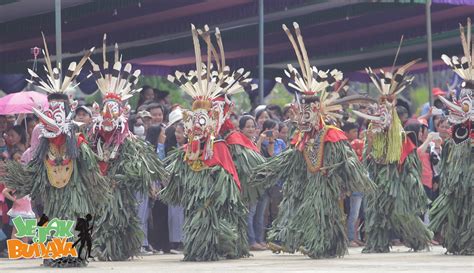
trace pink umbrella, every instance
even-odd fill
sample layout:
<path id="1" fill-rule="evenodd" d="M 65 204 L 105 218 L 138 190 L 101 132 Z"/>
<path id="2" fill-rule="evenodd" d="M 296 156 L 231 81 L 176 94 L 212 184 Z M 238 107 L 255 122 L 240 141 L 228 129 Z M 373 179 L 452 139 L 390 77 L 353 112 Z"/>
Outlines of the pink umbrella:
<path id="1" fill-rule="evenodd" d="M 0 115 L 6 115 L 26 113 L 32 113 L 32 107 L 40 107 L 45 110 L 48 106 L 47 96 L 38 92 L 32 91 L 23 91 L 16 93 L 10 94 L 1 98 L 0 99 Z"/>

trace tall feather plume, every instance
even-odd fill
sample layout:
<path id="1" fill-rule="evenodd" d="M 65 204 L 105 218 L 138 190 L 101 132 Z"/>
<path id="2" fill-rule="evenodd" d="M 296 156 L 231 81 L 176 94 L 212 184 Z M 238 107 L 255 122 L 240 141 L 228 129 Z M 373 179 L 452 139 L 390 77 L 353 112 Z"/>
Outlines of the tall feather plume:
<path id="1" fill-rule="evenodd" d="M 412 66 L 421 60 L 422 59 L 415 59 L 400 67 L 394 71 L 394 74 L 391 80 L 391 84 L 389 92 L 391 94 L 397 94 L 401 92 L 408 85 L 412 83 L 413 77 L 406 77 L 407 70 Z"/>
<path id="2" fill-rule="evenodd" d="M 411 82 L 414 79 L 411 77 L 407 77 L 406 73 L 408 69 L 421 59 L 414 60 L 394 70 L 396 63 L 403 41 L 403 36 L 402 36 L 395 56 L 391 71 L 386 71 L 380 70 L 380 76 L 373 72 L 373 71 L 370 67 L 366 68 L 366 72 L 378 91 L 384 96 L 392 95 L 396 95 L 403 91 Z"/>
<path id="3" fill-rule="evenodd" d="M 221 34 L 219 28 L 216 28 L 216 30 L 215 34 L 219 50 L 220 53 L 221 63 L 222 61 L 221 66 L 223 69 L 226 65 L 225 60 L 225 56 L 223 44 Z"/>
<path id="4" fill-rule="evenodd" d="M 41 32 L 44 46 L 43 54 L 45 57 L 45 59 L 47 70 L 50 76 L 53 77 L 53 71 L 51 63 L 51 61 L 47 45 L 45 37 L 43 32 Z"/>
<path id="5" fill-rule="evenodd" d="M 412 81 L 414 77 L 407 77 L 407 70 L 421 59 L 416 59 L 402 66 L 395 70 L 392 76 L 392 72 L 386 72 L 382 70 L 380 77 L 372 71 L 370 67 L 366 68 L 369 77 L 372 81 L 377 89 L 381 94 L 385 96 L 392 95 L 396 95 L 403 91 Z"/>
<path id="6" fill-rule="evenodd" d="M 284 23 L 282 27 L 288 38 L 295 52 L 296 56 L 301 72 L 289 63 L 284 71 L 287 78 L 276 77 L 276 81 L 289 86 L 302 95 L 296 94 L 297 103 L 300 104 L 300 99 L 306 97 L 318 97 L 321 108 L 320 113 L 324 118 L 333 119 L 343 117 L 340 113 L 343 107 L 342 103 L 347 101 L 341 101 L 339 91 L 343 87 L 347 81 L 344 81 L 338 90 L 334 91 L 326 92 L 327 87 L 333 86 L 337 82 L 343 80 L 343 73 L 336 69 L 324 71 L 318 69 L 310 64 L 308 54 L 303 39 L 299 25 L 294 21 L 293 25 L 295 32 L 294 36 Z"/>
<path id="7" fill-rule="evenodd" d="M 211 73 L 211 69 L 210 69 L 213 57 L 215 62 L 217 66 L 217 73 L 220 74 L 224 73 L 225 63 L 225 58 L 223 45 L 219 30 L 217 27 L 215 31 L 216 40 L 218 45 L 219 53 L 216 48 L 212 43 L 212 39 L 209 28 L 206 24 L 203 31 L 199 30 L 198 32 L 200 36 L 206 42 L 208 53 L 207 51 L 208 63 L 207 67 L 208 69 L 208 73 Z M 227 69 L 228 71 L 228 66 Z"/>
<path id="8" fill-rule="evenodd" d="M 257 88 L 256 84 L 251 84 L 250 73 L 241 68 L 232 72 L 228 66 L 226 66 L 224 49 L 220 32 L 217 27 L 215 31 L 215 36 L 217 43 L 217 47 L 213 45 L 212 36 L 209 28 L 206 24 L 203 29 L 196 29 L 194 25 L 191 25 L 191 28 L 196 60 L 196 70 L 191 70 L 186 74 L 177 70 L 174 75 L 169 75 L 167 79 L 171 82 L 179 86 L 185 92 L 195 99 L 204 100 L 212 100 L 223 95 L 231 95 L 245 91 L 251 91 Z M 201 47 L 199 37 L 206 43 L 206 64 L 202 62 Z"/>
<path id="9" fill-rule="evenodd" d="M 400 40 L 398 48 L 394 59 L 391 71 L 392 73 L 396 64 L 396 62 L 398 58 L 398 56 L 399 54 L 403 43 L 404 35 L 402 35 Z"/>
<path id="10" fill-rule="evenodd" d="M 198 90 L 195 90 L 198 92 L 197 95 L 204 95 L 205 90 L 203 90 L 201 75 L 202 75 L 202 63 L 201 50 L 197 31 L 194 25 L 192 23 L 191 27 L 193 42 L 195 52 L 196 64 L 196 72 L 198 84 Z"/>
<path id="11" fill-rule="evenodd" d="M 399 55 L 403 40 L 403 36 L 402 35 L 394 60 L 391 70 L 386 72 L 380 69 L 380 76 L 373 72 L 373 70 L 369 67 L 365 69 L 369 77 L 381 95 L 381 99 L 373 105 L 377 112 L 371 115 L 354 110 L 352 111 L 355 115 L 379 124 L 378 126 L 383 126 L 383 128 L 387 128 L 393 121 L 393 115 L 391 120 L 386 120 L 383 115 L 384 111 L 392 112 L 396 104 L 396 97 L 412 82 L 414 77 L 407 75 L 407 70 L 420 60 L 420 59 L 413 60 L 401 66 L 394 70 L 398 56 Z M 360 98 L 366 101 L 367 105 L 371 103 L 370 98 Z M 358 97 L 353 99 L 358 100 Z"/>
<path id="12" fill-rule="evenodd" d="M 88 59 L 92 54 L 95 48 L 96 47 L 92 47 L 82 58 L 77 65 L 74 62 L 74 68 L 71 67 L 72 63 L 70 65 L 68 70 L 68 74 L 70 74 L 70 77 L 65 78 L 60 89 L 64 92 L 71 82 L 73 82 L 80 73 L 82 69 L 82 68 Z"/>
<path id="13" fill-rule="evenodd" d="M 444 62 L 457 74 L 465 81 L 474 81 L 474 69 L 473 65 L 474 53 L 474 48 L 471 37 L 471 21 L 469 17 L 467 20 L 466 29 L 460 24 L 459 28 L 460 32 L 461 43 L 462 45 L 464 56 L 460 59 L 456 56 L 450 57 L 444 54 L 441 57 Z"/>
<path id="14" fill-rule="evenodd" d="M 283 24 L 282 27 L 285 32 L 287 35 L 292 45 L 294 50 L 297 57 L 298 63 L 303 74 L 303 75 L 307 75 L 306 70 L 306 65 L 305 65 L 299 48 L 292 34 L 285 24 Z"/>
<path id="15" fill-rule="evenodd" d="M 77 63 L 74 62 L 70 63 L 67 71 L 62 84 L 61 86 L 61 90 L 70 83 L 73 78 L 73 75 L 76 68 L 76 64 Z"/>
<path id="16" fill-rule="evenodd" d="M 115 43 L 114 48 L 114 63 L 116 63 L 120 61 L 119 58 L 119 52 L 118 45 L 119 44 Z"/>
<path id="17" fill-rule="evenodd" d="M 442 57 L 443 61 L 457 74 L 463 79 L 461 86 L 462 88 L 458 98 L 454 98 L 450 101 L 439 95 L 439 99 L 446 105 L 449 110 L 448 118 L 451 123 L 456 124 L 460 124 L 470 120 L 474 120 L 474 116 L 472 104 L 472 93 L 471 89 L 474 82 L 474 67 L 473 63 L 474 57 L 474 44 L 471 39 L 471 22 L 470 18 L 467 18 L 466 30 L 460 23 L 459 29 L 462 47 L 464 56 L 460 58 L 456 56 L 449 57 L 443 54 Z"/>
<path id="18" fill-rule="evenodd" d="M 138 79 L 141 72 L 139 69 L 132 72 L 132 66 L 129 62 L 122 66 L 122 62 L 117 42 L 114 45 L 114 57 L 112 69 L 110 69 L 108 60 L 107 59 L 107 37 L 105 33 L 103 37 L 102 55 L 103 63 L 101 72 L 100 66 L 95 63 L 90 57 L 87 58 L 91 64 L 93 69 L 92 73 L 99 89 L 104 96 L 113 94 L 116 95 L 124 102 L 126 101 L 135 94 L 141 91 L 141 88 L 137 88 Z"/>
<path id="19" fill-rule="evenodd" d="M 293 35 L 286 25 L 283 24 L 282 27 L 286 34 L 295 52 L 301 71 L 301 73 L 294 67 L 290 63 L 285 73 L 290 80 L 286 83 L 299 92 L 310 92 L 315 94 L 320 92 L 329 86 L 331 86 L 337 81 L 342 80 L 343 76 L 341 72 L 335 69 L 331 71 L 323 71 L 319 70 L 315 67 L 310 66 L 308 54 L 306 50 L 299 25 L 295 22 L 293 24 L 295 31 L 295 35 Z M 282 81 L 282 79 L 278 77 L 277 81 Z"/>
<path id="20" fill-rule="evenodd" d="M 88 50 L 83 57 L 80 62 L 76 64 L 75 62 L 70 63 L 66 72 L 64 76 L 64 81 L 61 77 L 61 65 L 59 64 L 54 68 L 52 64 L 51 59 L 45 37 L 43 33 L 41 33 L 43 38 L 44 48 L 43 52 L 45 59 L 45 64 L 44 68 L 47 73 L 45 79 L 41 79 L 38 75 L 29 69 L 27 70 L 32 77 L 32 79 L 27 81 L 37 86 L 45 91 L 50 94 L 55 93 L 65 93 L 80 72 L 86 60 L 87 60 L 94 50 L 94 47 Z"/>
<path id="21" fill-rule="evenodd" d="M 303 59 L 304 64 L 306 73 L 306 77 L 308 84 L 308 86 L 311 86 L 312 78 L 311 67 L 309 61 L 308 55 L 306 50 L 299 26 L 295 21 L 293 24 L 301 52 Z"/>
<path id="22" fill-rule="evenodd" d="M 106 43 L 107 36 L 108 35 L 104 34 L 103 39 L 102 54 L 103 60 L 103 64 L 104 70 L 107 70 L 108 68 L 108 64 L 106 54 L 106 46 L 107 48 Z"/>

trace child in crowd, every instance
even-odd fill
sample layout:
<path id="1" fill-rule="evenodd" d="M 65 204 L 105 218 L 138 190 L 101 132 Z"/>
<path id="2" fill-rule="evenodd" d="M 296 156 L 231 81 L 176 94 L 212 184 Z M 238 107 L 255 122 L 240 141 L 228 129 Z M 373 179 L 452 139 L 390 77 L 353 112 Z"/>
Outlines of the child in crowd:
<path id="1" fill-rule="evenodd" d="M 10 218 L 10 224 L 13 228 L 11 235 L 12 239 L 21 239 L 19 238 L 16 237 L 16 229 L 13 223 L 13 219 L 19 216 L 25 219 L 35 219 L 35 214 L 32 209 L 31 203 L 31 199 L 29 195 L 19 198 L 14 197 L 14 190 L 5 187 L 2 192 L 2 195 L 13 202 L 13 207 L 6 213 Z M 22 154 L 18 151 L 17 151 L 12 154 L 12 159 L 20 163 L 21 163 L 21 158 Z M 28 238 L 21 238 L 22 241 L 26 243 L 28 242 Z"/>

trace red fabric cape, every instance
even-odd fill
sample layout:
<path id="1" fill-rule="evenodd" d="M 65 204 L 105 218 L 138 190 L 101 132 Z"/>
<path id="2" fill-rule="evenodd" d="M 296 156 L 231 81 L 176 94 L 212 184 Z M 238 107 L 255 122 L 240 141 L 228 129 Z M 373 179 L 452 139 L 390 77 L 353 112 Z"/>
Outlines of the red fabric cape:
<path id="1" fill-rule="evenodd" d="M 225 169 L 233 177 L 235 182 L 240 190 L 241 188 L 240 181 L 230 152 L 225 142 L 223 141 L 214 142 L 213 149 L 213 154 L 212 158 L 203 161 L 208 167 L 212 167 L 218 165 Z M 186 152 L 187 146 L 188 145 L 184 145 L 183 148 Z"/>
<path id="2" fill-rule="evenodd" d="M 66 143 L 66 135 L 62 134 L 54 138 L 49 139 L 50 142 L 59 147 L 60 146 Z M 87 142 L 83 134 L 81 133 L 79 133 L 77 137 L 77 147 L 78 147 L 83 143 L 87 143 Z"/>
<path id="3" fill-rule="evenodd" d="M 253 150 L 258 153 L 260 153 L 260 152 L 255 144 L 248 138 L 240 132 L 236 131 L 232 131 L 225 139 L 228 145 L 240 145 L 249 149 Z"/>
<path id="4" fill-rule="evenodd" d="M 330 128 L 327 133 L 324 140 L 326 142 L 334 142 L 332 143 L 338 142 L 342 140 L 348 140 L 347 137 L 343 131 L 337 128 Z"/>
<path id="5" fill-rule="evenodd" d="M 235 128 L 233 124 L 230 119 L 226 119 L 221 127 L 219 132 L 221 135 L 228 131 L 232 131 L 236 129 Z"/>
<path id="6" fill-rule="evenodd" d="M 417 148 L 415 144 L 408 138 L 406 138 L 404 142 L 402 147 L 402 151 L 401 158 L 400 157 L 399 165 L 402 165 L 409 154 L 410 154 Z"/>
<path id="7" fill-rule="evenodd" d="M 338 142 L 343 140 L 347 140 L 347 137 L 343 131 L 335 127 L 330 127 L 327 132 L 324 138 L 324 142 L 331 142 L 333 143 Z M 304 144 L 312 137 L 311 132 L 307 133 L 296 133 L 292 139 L 291 142 L 292 145 L 297 145 L 297 147 L 301 152 L 303 148 L 304 150 Z M 298 141 L 301 137 L 302 141 Z"/>

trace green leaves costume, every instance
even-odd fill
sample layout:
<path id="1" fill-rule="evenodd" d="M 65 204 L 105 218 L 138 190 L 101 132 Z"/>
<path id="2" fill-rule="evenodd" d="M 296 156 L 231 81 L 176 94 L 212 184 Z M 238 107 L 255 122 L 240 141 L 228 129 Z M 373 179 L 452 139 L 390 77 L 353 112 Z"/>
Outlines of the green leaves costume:
<path id="1" fill-rule="evenodd" d="M 354 191 L 369 192 L 373 187 L 364 168 L 347 142 L 348 141 L 341 140 L 334 142 L 324 142 L 324 152 L 322 168 L 316 172 L 311 172 L 304 157 L 304 153 L 295 148 L 290 149 L 275 157 L 255 169 L 255 180 L 257 184 L 270 185 L 280 179 L 286 182 L 283 187 L 283 198 L 279 208 L 279 213 L 273 224 L 268 236 L 268 241 L 281 242 L 284 251 L 293 252 L 298 249 L 311 258 L 341 257 L 347 252 L 347 238 L 344 223 L 345 214 L 339 204 L 340 195 L 346 191 Z"/>
<path id="2" fill-rule="evenodd" d="M 221 257 L 228 258 L 248 257 L 248 253 L 246 217 L 247 209 L 242 201 L 241 194 L 233 177 L 222 167 L 218 165 L 198 171 L 192 170 L 188 163 L 184 161 L 185 151 L 178 149 L 168 156 L 167 160 L 170 177 L 169 185 L 160 192 L 160 197 L 165 203 L 182 206 L 185 210 L 185 220 L 183 228 L 184 236 L 184 261 L 215 261 Z"/>
<path id="3" fill-rule="evenodd" d="M 97 224 L 97 231 L 94 238 L 94 248 L 99 259 L 111 261 L 122 261 L 137 256 L 143 240 L 143 234 L 137 214 L 137 202 L 136 197 L 137 193 L 147 195 L 151 190 L 156 180 L 163 181 L 167 179 L 167 173 L 162 162 L 158 158 L 157 154 L 152 149 L 153 146 L 133 136 L 128 136 L 119 149 L 119 157 L 109 162 L 108 171 L 104 176 L 107 180 L 111 188 L 112 193 L 112 197 L 111 201 L 107 203 L 101 213 L 102 217 Z"/>
<path id="4" fill-rule="evenodd" d="M 295 111 L 295 122 L 298 129 L 291 142 L 292 148 L 269 160 L 254 170 L 255 183 L 270 186 L 279 180 L 284 181 L 282 202 L 280 204 L 278 215 L 274 221 L 268 235 L 273 244 L 269 244 L 272 250 L 293 252 L 299 250 L 312 258 L 341 257 L 347 252 L 347 237 L 344 225 L 345 215 L 339 204 L 340 197 L 347 191 L 367 192 L 374 188 L 365 170 L 347 141 L 344 133 L 338 128 L 325 124 L 341 118 L 342 103 L 366 101 L 359 96 L 340 98 L 339 91 L 343 84 L 336 90 L 330 88 L 343 79 L 343 73 L 336 69 L 323 71 L 310 64 L 299 25 L 294 21 L 294 36 L 287 26 L 283 24 L 283 29 L 287 35 L 298 60 L 300 71 L 290 64 L 285 72 L 288 78 L 276 78 L 277 81 L 290 87 L 295 90 L 295 102 L 292 106 Z"/>
<path id="5" fill-rule="evenodd" d="M 79 154 L 76 159 L 72 159 L 73 167 L 71 178 L 65 186 L 61 188 L 53 187 L 48 178 L 48 170 L 44 162 L 45 158 L 40 151 L 26 167 L 18 163 L 9 160 L 6 165 L 6 174 L 3 180 L 8 187 L 14 189 L 16 197 L 21 197 L 29 194 L 32 199 L 40 199 L 44 207 L 44 213 L 51 219 L 56 218 L 76 221 L 78 217 L 83 217 L 90 213 L 95 219 L 99 214 L 100 210 L 109 200 L 109 192 L 107 184 L 102 176 L 100 176 L 96 159 L 92 151 L 86 143 L 82 143 L 78 148 Z M 44 145 L 48 145 L 48 139 L 42 139 L 40 146 Z M 78 141 L 76 136 L 74 141 Z"/>
<path id="6" fill-rule="evenodd" d="M 183 109 L 183 118 L 184 132 L 188 139 L 188 143 L 185 147 L 186 151 L 179 150 L 169 156 L 167 169 L 170 173 L 171 177 L 169 184 L 161 192 L 161 199 L 168 204 L 183 206 L 185 211 L 184 234 L 184 261 L 212 261 L 217 260 L 221 257 L 230 258 L 248 257 L 247 228 L 246 220 L 247 210 L 242 200 L 239 177 L 229 149 L 225 141 L 220 139 L 220 131 L 228 117 L 228 108 L 231 104 L 228 97 L 232 95 L 246 90 L 250 91 L 256 88 L 248 77 L 250 73 L 241 68 L 236 71 L 231 71 L 230 67 L 226 66 L 222 40 L 220 32 L 217 27 L 214 33 L 217 46 L 213 45 L 210 29 L 207 25 L 202 29 L 196 29 L 193 24 L 191 28 L 196 60 L 196 69 L 185 73 L 177 71 L 167 79 L 176 84 L 185 92 L 193 98 L 192 110 Z M 207 44 L 207 63 L 202 62 L 200 38 Z"/>
<path id="7" fill-rule="evenodd" d="M 363 251 L 365 253 L 382 253 L 389 252 L 391 247 L 391 241 L 395 236 L 401 239 L 406 246 L 416 251 L 428 248 L 428 244 L 432 236 L 431 232 L 426 228 L 420 218 L 421 213 L 427 209 L 428 200 L 425 194 L 421 180 L 421 165 L 415 150 L 409 154 L 401 166 L 397 163 L 383 164 L 377 163 L 372 159 L 368 160 L 368 168 L 371 177 L 377 186 L 375 193 L 367 195 L 367 201 L 366 218 L 365 222 L 367 238 L 367 244 Z"/>
<path id="8" fill-rule="evenodd" d="M 137 85 L 140 70 L 132 70 L 132 65 L 128 63 L 122 66 L 117 44 L 115 49 L 113 69 L 109 69 L 109 64 L 106 59 L 106 38 L 104 34 L 103 47 L 103 71 L 90 59 L 97 85 L 103 96 L 103 104 L 101 108 L 96 102 L 93 107 L 94 124 L 91 130 L 93 147 L 100 161 L 99 165 L 102 173 L 109 183 L 114 197 L 105 207 L 102 212 L 102 217 L 99 222 L 95 242 L 96 255 L 102 260 L 122 261 L 137 256 L 143 241 L 143 234 L 138 213 L 137 195 L 147 196 L 153 189 L 154 182 L 159 179 L 163 181 L 167 179 L 167 173 L 151 143 L 147 143 L 135 136 L 129 131 L 128 122 L 129 110 L 128 99 L 142 90 Z"/>
<path id="9" fill-rule="evenodd" d="M 265 158 L 260 153 L 256 152 L 256 146 L 247 139 L 249 141 L 241 140 L 241 139 L 246 137 L 240 133 L 234 131 L 227 135 L 226 141 L 238 174 L 241 186 L 242 197 L 244 204 L 255 204 L 259 198 L 265 193 L 265 187 L 255 185 L 251 179 L 252 168 L 260 165 L 265 162 Z"/>
<path id="10" fill-rule="evenodd" d="M 472 143 L 472 138 L 457 145 L 451 140 L 447 142 L 443 148 L 440 175 L 440 195 L 433 203 L 431 211 L 431 218 L 430 227 L 433 231 L 441 233 L 443 240 L 443 245 L 447 250 L 447 252 L 457 255 L 474 255 L 474 212 L 473 208 L 474 188 L 474 147 Z"/>
<path id="11" fill-rule="evenodd" d="M 377 186 L 376 192 L 367 196 L 366 224 L 367 243 L 363 253 L 371 253 L 390 252 L 391 239 L 400 238 L 407 247 L 416 251 L 427 248 L 432 236 L 431 232 L 424 226 L 419 216 L 427 209 L 428 200 L 421 181 L 421 166 L 416 153 L 416 147 L 405 135 L 402 124 L 398 116 L 396 107 L 398 95 L 412 82 L 413 78 L 407 75 L 407 70 L 419 60 L 413 60 L 392 71 L 382 72 L 380 76 L 374 73 L 370 67 L 365 69 L 380 94 L 377 104 L 371 106 L 368 113 L 364 113 L 354 110 L 355 114 L 370 121 L 367 138 L 370 143 L 365 158 L 370 176 Z"/>
<path id="12" fill-rule="evenodd" d="M 474 68 L 473 58 L 474 52 L 471 36 L 471 21 L 468 17 L 466 29 L 460 24 L 461 41 L 464 55 L 462 57 L 442 55 L 443 60 L 463 81 L 460 85 L 460 91 L 456 96 L 452 95 L 450 100 L 442 96 L 438 97 L 449 111 L 448 120 L 452 124 L 450 140 L 443 147 L 440 176 L 440 194 L 432 206 L 430 227 L 435 231 L 440 233 L 443 238 L 443 246 L 447 248 L 447 252 L 457 255 L 474 255 L 474 212 L 473 208 L 474 192 L 474 101 L 472 96 L 474 92 L 474 76 L 472 72 Z"/>

